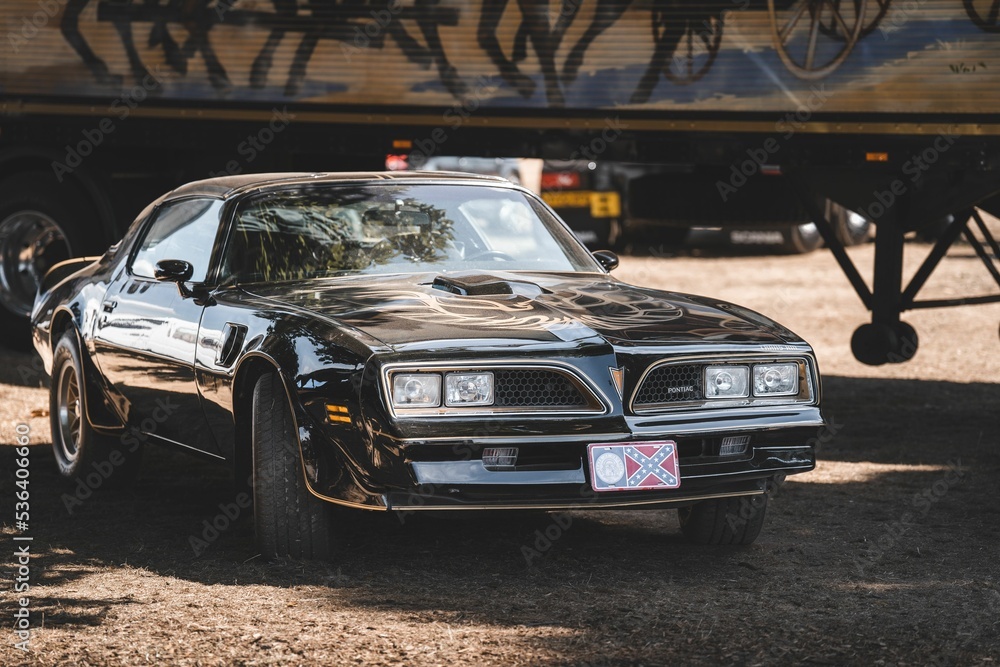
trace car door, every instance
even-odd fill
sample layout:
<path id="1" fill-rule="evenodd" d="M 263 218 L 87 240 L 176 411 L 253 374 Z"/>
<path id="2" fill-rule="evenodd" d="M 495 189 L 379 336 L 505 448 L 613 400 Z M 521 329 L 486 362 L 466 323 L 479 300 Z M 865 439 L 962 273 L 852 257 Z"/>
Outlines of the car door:
<path id="1" fill-rule="evenodd" d="M 110 285 L 99 311 L 93 335 L 95 356 L 103 374 L 116 389 L 129 423 L 148 436 L 216 455 L 220 452 L 205 418 L 194 376 L 194 365 L 199 325 L 205 303 L 191 295 L 182 295 L 176 283 L 155 280 L 154 273 L 157 262 L 168 259 L 188 261 L 194 269 L 189 285 L 196 285 L 206 280 L 220 224 L 223 201 L 209 198 L 187 198 L 165 202 L 156 210 L 140 235 L 123 271 L 119 272 Z"/>

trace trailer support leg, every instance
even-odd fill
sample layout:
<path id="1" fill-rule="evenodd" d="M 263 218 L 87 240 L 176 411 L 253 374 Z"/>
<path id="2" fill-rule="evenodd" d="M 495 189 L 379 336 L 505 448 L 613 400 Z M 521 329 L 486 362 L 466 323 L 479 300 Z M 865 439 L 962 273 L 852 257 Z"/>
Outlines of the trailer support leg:
<path id="1" fill-rule="evenodd" d="M 903 265 L 904 235 L 900 221 L 905 213 L 907 202 L 901 196 L 879 221 L 875 241 L 874 287 L 870 290 L 835 233 L 816 195 L 799 179 L 797 191 L 829 248 L 865 306 L 872 312 L 872 322 L 859 327 L 852 336 L 851 346 L 855 358 L 868 365 L 881 365 L 887 363 L 900 363 L 913 358 L 918 346 L 918 337 L 912 326 L 899 319 L 903 309 L 902 277 Z"/>
<path id="2" fill-rule="evenodd" d="M 941 299 L 916 299 L 918 293 L 957 239 L 963 235 L 995 282 L 1000 286 L 1000 244 L 976 208 L 970 208 L 955 212 L 950 222 L 905 288 L 903 284 L 904 224 L 911 212 L 909 197 L 904 194 L 898 197 L 877 222 L 873 283 L 871 291 L 837 236 L 827 216 L 831 209 L 820 204 L 821 200 L 806 178 L 794 172 L 786 174 L 831 252 L 866 308 L 872 312 L 871 322 L 860 326 L 852 335 L 851 346 L 855 358 L 868 365 L 906 362 L 914 357 L 919 343 L 915 328 L 900 319 L 900 315 L 907 310 L 993 303 L 1000 303 L 1000 293 Z M 973 222 L 982 240 L 978 238 L 972 226 Z"/>
<path id="3" fill-rule="evenodd" d="M 860 326 L 853 334 L 851 344 L 853 354 L 861 362 L 870 365 L 881 365 L 887 363 L 900 363 L 912 359 L 918 348 L 918 337 L 914 328 L 899 319 L 903 308 L 902 278 L 904 245 L 904 233 L 899 223 L 906 201 L 897 201 L 897 205 L 888 210 L 884 219 L 879 221 L 875 241 L 874 275 L 871 306 L 872 322 Z"/>

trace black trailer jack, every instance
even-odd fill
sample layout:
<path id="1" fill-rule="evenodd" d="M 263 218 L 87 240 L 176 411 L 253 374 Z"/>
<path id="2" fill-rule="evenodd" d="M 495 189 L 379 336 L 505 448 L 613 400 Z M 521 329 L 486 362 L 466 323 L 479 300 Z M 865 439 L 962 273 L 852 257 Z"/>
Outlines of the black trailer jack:
<path id="1" fill-rule="evenodd" d="M 1000 302 L 1000 294 L 970 296 L 959 298 L 918 300 L 917 295 L 953 244 L 963 235 L 1000 288 L 1000 245 L 985 223 L 978 209 L 969 208 L 949 216 L 949 221 L 933 247 L 905 288 L 902 283 L 905 228 L 902 224 L 910 204 L 909 196 L 901 196 L 878 222 L 875 243 L 873 286 L 869 288 L 835 232 L 833 226 L 815 197 L 801 184 L 796 189 L 808 209 L 822 237 L 864 305 L 872 314 L 872 321 L 858 327 L 852 336 L 851 347 L 855 358 L 868 365 L 905 362 L 913 358 L 919 346 L 918 334 L 911 325 L 901 320 L 902 313 L 913 309 L 952 307 Z M 976 236 L 970 223 L 974 224 L 982 238 Z"/>

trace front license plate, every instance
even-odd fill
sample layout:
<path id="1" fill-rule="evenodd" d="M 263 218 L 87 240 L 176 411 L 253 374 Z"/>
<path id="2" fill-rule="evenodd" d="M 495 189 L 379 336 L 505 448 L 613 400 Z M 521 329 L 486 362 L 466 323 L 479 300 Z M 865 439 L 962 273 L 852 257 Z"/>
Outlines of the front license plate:
<path id="1" fill-rule="evenodd" d="M 590 466 L 592 487 L 597 492 L 627 490 L 656 489 L 674 489 L 680 487 L 680 478 L 676 443 L 672 441 L 615 444 L 588 444 L 588 455 Z"/>

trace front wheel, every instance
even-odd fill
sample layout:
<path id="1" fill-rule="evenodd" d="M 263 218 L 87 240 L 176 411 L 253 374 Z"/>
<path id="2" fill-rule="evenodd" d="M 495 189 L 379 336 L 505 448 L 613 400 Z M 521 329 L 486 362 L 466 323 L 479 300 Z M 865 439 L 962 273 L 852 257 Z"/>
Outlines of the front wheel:
<path id="1" fill-rule="evenodd" d="M 288 399 L 278 376 L 267 373 L 258 380 L 253 393 L 253 487 L 255 531 L 258 547 L 266 558 L 287 557 L 310 559 L 324 559 L 330 556 L 330 506 L 310 493 L 306 485 L 305 474 Z"/>
<path id="2" fill-rule="evenodd" d="M 130 446 L 126 446 L 125 440 L 98 434 L 91 425 L 87 415 L 87 394 L 83 368 L 83 358 L 74 332 L 70 331 L 61 338 L 54 350 L 50 398 L 50 421 L 53 450 L 61 477 L 81 481 L 92 491 L 100 487 L 112 488 L 126 484 L 138 476 L 142 451 L 140 442 L 133 438 Z"/>
<path id="3" fill-rule="evenodd" d="M 749 545 L 755 541 L 763 526 L 768 498 L 766 494 L 756 496 L 747 496 L 731 498 L 718 498 L 701 501 L 689 506 L 678 509 L 678 515 L 683 535 L 692 543 L 706 545 Z"/>

